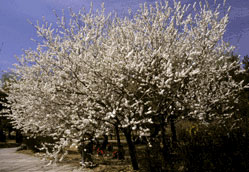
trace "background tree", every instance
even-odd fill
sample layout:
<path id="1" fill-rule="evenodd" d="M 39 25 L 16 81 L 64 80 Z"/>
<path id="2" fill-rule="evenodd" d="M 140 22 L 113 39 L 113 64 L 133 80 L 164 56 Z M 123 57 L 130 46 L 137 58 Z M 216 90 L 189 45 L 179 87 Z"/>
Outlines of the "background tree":
<path id="1" fill-rule="evenodd" d="M 0 140 L 1 142 L 5 142 L 6 140 L 6 136 L 4 132 L 4 129 L 6 129 L 7 119 L 2 116 L 4 115 L 0 114 Z M 0 91 L 0 110 L 2 110 L 4 108 L 1 102 L 3 102 L 7 95 L 4 93 Z"/>
<path id="2" fill-rule="evenodd" d="M 7 83 L 10 82 L 11 78 L 11 74 L 8 72 L 6 72 L 2 74 L 0 82 L 0 102 L 1 108 L 0 108 L 3 112 L 7 110 L 5 104 L 7 103 L 8 91 L 7 87 Z M 11 132 L 15 130 L 14 129 L 11 123 L 11 120 L 6 117 L 6 113 L 0 113 L 1 117 L 1 124 L 2 132 L 4 129 L 8 137 L 8 139 L 14 139 L 12 138 L 11 137 Z M 7 136 L 3 135 L 2 138 L 6 137 Z"/>

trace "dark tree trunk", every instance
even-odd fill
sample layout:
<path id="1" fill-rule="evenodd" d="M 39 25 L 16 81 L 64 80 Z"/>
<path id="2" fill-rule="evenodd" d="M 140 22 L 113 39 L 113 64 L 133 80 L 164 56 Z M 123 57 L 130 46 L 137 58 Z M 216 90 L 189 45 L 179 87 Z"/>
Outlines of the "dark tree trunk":
<path id="1" fill-rule="evenodd" d="M 118 125 L 115 125 L 115 130 L 117 142 L 118 150 L 118 158 L 119 160 L 123 160 L 124 158 L 124 153 L 120 140 L 119 130 Z"/>
<path id="2" fill-rule="evenodd" d="M 101 146 L 101 150 L 106 150 L 106 149 L 108 142 L 108 136 L 106 135 L 103 136 L 104 138 L 103 142 Z"/>
<path id="3" fill-rule="evenodd" d="M 136 155 L 136 151 L 134 143 L 132 142 L 131 133 L 131 129 L 129 128 L 125 128 L 127 129 L 123 129 L 124 135 L 125 135 L 129 150 L 129 152 L 133 168 L 133 170 L 138 170 L 139 168 L 138 169 L 138 164 Z"/>
<path id="4" fill-rule="evenodd" d="M 6 137 L 2 129 L 0 129 L 0 140 L 1 142 L 5 142 L 6 141 Z"/>
<path id="5" fill-rule="evenodd" d="M 148 164 L 148 170 L 149 172 L 153 172 L 152 164 L 151 159 L 150 153 L 151 155 L 150 150 L 148 146 L 146 146 L 146 156 Z"/>
<path id="6" fill-rule="evenodd" d="M 167 159 L 169 152 L 167 143 L 166 138 L 166 132 L 164 126 L 161 127 L 162 140 L 163 146 L 162 150 L 163 152 L 163 156 L 166 163 Z"/>
<path id="7" fill-rule="evenodd" d="M 18 129 L 16 132 L 16 143 L 21 144 L 23 140 L 23 137 L 20 131 Z"/>
<path id="8" fill-rule="evenodd" d="M 10 139 L 12 139 L 11 133 L 12 131 L 9 127 L 8 129 L 8 139 L 12 140 Z"/>
<path id="9" fill-rule="evenodd" d="M 177 145 L 176 146 L 177 142 L 176 129 L 175 125 L 175 121 L 173 117 L 171 118 L 170 119 L 170 124 L 172 136 L 172 146 L 175 148 Z"/>
<path id="10" fill-rule="evenodd" d="M 162 115 L 161 118 L 160 124 L 161 134 L 163 147 L 162 150 L 164 160 L 166 163 L 168 158 L 169 152 L 169 146 L 168 148 L 169 144 L 168 146 L 166 137 L 165 122 L 165 115 Z"/>
<path id="11" fill-rule="evenodd" d="M 84 138 L 83 136 L 83 140 L 82 138 L 81 143 L 79 151 L 81 152 L 82 161 L 82 165 L 87 165 L 87 163 L 91 163 L 93 162 L 92 158 L 93 148 L 93 141 L 91 136 L 88 137 L 90 138 Z"/>
<path id="12" fill-rule="evenodd" d="M 83 139 L 80 146 L 81 150 L 82 164 L 83 166 L 85 164 L 86 158 L 86 151 L 84 150 L 85 148 L 85 144 Z"/>

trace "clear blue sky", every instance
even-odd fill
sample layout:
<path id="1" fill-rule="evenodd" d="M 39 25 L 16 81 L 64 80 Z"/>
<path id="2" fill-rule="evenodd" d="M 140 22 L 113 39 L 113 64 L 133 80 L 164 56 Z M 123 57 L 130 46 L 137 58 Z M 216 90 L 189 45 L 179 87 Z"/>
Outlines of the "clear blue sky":
<path id="1" fill-rule="evenodd" d="M 52 22 L 55 21 L 53 10 L 60 12 L 61 8 L 67 10 L 70 6 L 75 12 L 84 6 L 88 10 L 90 6 L 91 0 L 0 0 L 0 46 L 1 50 L 0 55 L 0 71 L 5 70 L 11 67 L 13 63 L 16 63 L 15 55 L 20 56 L 23 54 L 23 49 L 35 48 L 35 43 L 31 41 L 31 38 L 37 39 L 34 27 L 30 24 L 26 21 L 29 20 L 34 23 L 38 20 L 41 20 L 43 15 L 48 21 Z M 249 54 L 249 0 L 227 0 L 228 5 L 232 7 L 229 24 L 225 35 L 225 39 L 237 47 L 236 52 L 242 56 Z M 121 15 L 127 13 L 128 7 L 132 8 L 134 11 L 138 8 L 140 3 L 146 2 L 151 3 L 157 0 L 92 0 L 94 8 L 99 8 L 103 1 L 108 12 L 114 10 L 121 14 Z M 187 2 L 191 3 L 196 0 L 182 0 L 182 2 Z M 218 0 L 216 1 L 222 3 L 224 0 Z M 207 1 L 213 2 L 213 0 L 209 0 Z"/>

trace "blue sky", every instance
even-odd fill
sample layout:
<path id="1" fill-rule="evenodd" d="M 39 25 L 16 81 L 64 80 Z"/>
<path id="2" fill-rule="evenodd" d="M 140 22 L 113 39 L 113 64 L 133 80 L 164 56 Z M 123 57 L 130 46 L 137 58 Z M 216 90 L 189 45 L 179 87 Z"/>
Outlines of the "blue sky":
<path id="1" fill-rule="evenodd" d="M 12 63 L 16 63 L 15 55 L 20 56 L 23 54 L 23 49 L 35 48 L 35 43 L 31 41 L 31 38 L 36 39 L 36 33 L 34 27 L 26 20 L 29 20 L 35 24 L 37 20 L 41 21 L 43 15 L 47 21 L 51 22 L 55 21 L 53 10 L 60 12 L 62 8 L 66 10 L 70 7 L 75 11 L 79 10 L 82 6 L 89 10 L 91 0 L 0 0 L 0 46 L 1 50 L 0 55 L 0 71 L 6 70 L 12 67 Z M 225 35 L 225 39 L 237 47 L 235 52 L 243 56 L 249 53 L 249 0 L 227 0 L 227 4 L 231 6 L 232 8 L 230 16 L 230 22 L 227 28 L 227 31 Z M 134 10 L 138 8 L 140 3 L 148 2 L 149 3 L 155 2 L 157 0 L 92 0 L 94 8 L 100 8 L 101 3 L 104 2 L 107 11 L 112 11 L 114 10 L 121 14 L 127 13 L 128 7 Z M 187 2 L 192 3 L 196 0 L 182 0 L 182 2 Z M 224 0 L 218 0 L 216 1 L 222 3 Z M 212 2 L 214 0 L 207 0 Z"/>

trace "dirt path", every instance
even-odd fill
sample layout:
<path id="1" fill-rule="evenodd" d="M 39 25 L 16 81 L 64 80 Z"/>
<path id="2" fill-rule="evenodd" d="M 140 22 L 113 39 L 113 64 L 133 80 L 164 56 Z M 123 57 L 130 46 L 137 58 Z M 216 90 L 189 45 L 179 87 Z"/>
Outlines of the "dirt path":
<path id="1" fill-rule="evenodd" d="M 87 172 L 87 170 L 79 169 L 74 169 L 76 168 L 68 165 L 63 165 L 57 166 L 59 165 L 54 165 L 46 166 L 46 163 L 40 159 L 36 157 L 31 156 L 19 153 L 16 153 L 16 148 L 1 148 L 0 151 L 0 172 Z"/>

